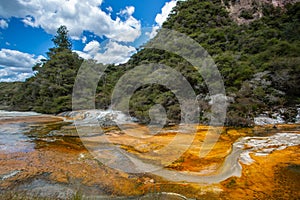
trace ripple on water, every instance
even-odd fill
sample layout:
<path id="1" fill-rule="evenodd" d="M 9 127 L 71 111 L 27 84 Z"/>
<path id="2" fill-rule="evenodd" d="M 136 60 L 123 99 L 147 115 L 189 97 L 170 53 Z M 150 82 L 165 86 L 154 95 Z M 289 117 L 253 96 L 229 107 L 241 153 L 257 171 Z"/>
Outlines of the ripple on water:
<path id="1" fill-rule="evenodd" d="M 6 153 L 25 152 L 29 152 L 34 150 L 34 144 L 30 141 L 33 141 L 27 136 L 23 134 L 27 132 L 31 129 L 25 124 L 23 123 L 16 123 L 12 124 L 6 123 L 8 124 L 1 124 L 0 135 L 0 152 Z M 0 110 L 0 120 L 3 120 L 12 119 L 16 117 L 35 116 L 41 115 L 39 113 L 31 112 L 26 112 L 8 111 Z"/>
<path id="2" fill-rule="evenodd" d="M 34 143 L 32 143 L 32 139 L 25 135 L 23 134 L 30 130 L 30 128 L 23 124 L 19 123 L 17 124 L 3 124 L 1 125 L 0 134 L 0 152 L 6 153 L 25 152 L 29 152 L 34 150 Z"/>
<path id="3" fill-rule="evenodd" d="M 0 110 L 0 119 L 10 119 L 16 117 L 34 116 L 40 115 L 39 113 L 33 112 L 22 112 L 12 111 L 8 111 Z"/>

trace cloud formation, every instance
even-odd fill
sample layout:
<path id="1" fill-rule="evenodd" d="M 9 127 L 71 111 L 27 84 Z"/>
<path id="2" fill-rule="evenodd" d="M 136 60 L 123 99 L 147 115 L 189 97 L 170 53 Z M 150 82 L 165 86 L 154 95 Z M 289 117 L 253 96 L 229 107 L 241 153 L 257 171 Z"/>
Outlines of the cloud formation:
<path id="1" fill-rule="evenodd" d="M 132 16 L 135 10 L 133 6 L 127 7 L 121 12 L 125 18 L 122 21 L 118 16 L 115 20 L 108 14 L 99 8 L 102 3 L 102 0 L 91 0 L 89 1 L 73 0 L 64 1 L 60 0 L 42 0 L 44 1 L 36 0 L 2 0 L 0 4 L 0 17 L 5 18 L 15 17 L 22 18 L 25 24 L 32 27 L 42 27 L 47 33 L 54 34 L 60 25 L 66 25 L 69 30 L 70 36 L 74 38 L 81 36 L 84 30 L 88 30 L 99 36 L 103 36 L 117 41 L 128 42 L 133 42 L 141 33 L 141 22 Z"/>
<path id="2" fill-rule="evenodd" d="M 107 11 L 111 13 L 112 11 L 113 13 L 113 8 L 110 6 L 106 8 Z"/>
<path id="3" fill-rule="evenodd" d="M 87 44 L 86 45 L 83 50 L 84 52 L 88 52 L 90 54 L 88 55 L 94 56 L 99 52 L 100 48 L 100 43 L 97 41 L 94 40 L 92 41 Z"/>
<path id="4" fill-rule="evenodd" d="M 79 54 L 79 56 L 85 59 L 93 59 L 100 63 L 107 64 L 113 64 L 111 63 L 117 64 L 121 64 L 127 62 L 131 55 L 136 52 L 136 49 L 132 46 L 127 45 L 123 45 L 115 41 L 109 40 L 102 48 L 100 43 L 99 42 L 94 40 L 94 41 L 89 42 L 84 48 L 82 53 L 82 51 L 73 51 Z"/>
<path id="5" fill-rule="evenodd" d="M 115 19 L 112 19 L 110 12 L 114 11 L 110 6 L 104 12 L 100 7 L 103 0 L 91 0 L 87 1 L 73 0 L 1 0 L 0 5 L 0 28 L 7 28 L 10 17 L 20 18 L 25 25 L 33 27 L 40 27 L 50 34 L 55 34 L 58 27 L 62 25 L 66 25 L 69 31 L 71 38 L 75 40 L 80 40 L 85 44 L 88 40 L 83 34 L 84 31 L 88 31 L 100 37 L 104 37 L 110 39 L 106 45 L 100 48 L 99 42 L 95 41 L 89 42 L 82 51 L 74 51 L 82 57 L 86 59 L 95 59 L 99 62 L 106 63 L 114 63 L 119 64 L 127 61 L 131 54 L 135 52 L 135 48 L 131 46 L 123 46 L 117 42 L 132 42 L 141 35 L 141 22 L 132 16 L 135 11 L 135 7 L 129 6 L 120 11 Z M 40 57 L 10 49 L 1 49 L 0 54 L 0 81 L 22 81 L 33 75 L 32 68 L 40 59 Z"/>
<path id="6" fill-rule="evenodd" d="M 95 59 L 100 62 L 106 64 L 112 63 L 119 64 L 127 62 L 132 54 L 136 52 L 136 50 L 134 47 L 130 46 L 123 45 L 118 43 L 114 41 L 109 41 L 104 48 L 105 49 L 104 53 L 99 53 L 95 55 L 94 59 Z"/>
<path id="7" fill-rule="evenodd" d="M 171 0 L 170 2 L 166 2 L 162 9 L 161 8 L 161 13 L 157 14 L 155 18 L 156 25 L 153 26 L 152 31 L 153 32 L 147 33 L 147 34 L 150 39 L 156 36 L 157 32 L 162 26 L 163 24 L 167 19 L 172 10 L 176 5 L 179 0 Z M 184 0 L 180 0 L 182 1 Z"/>
<path id="8" fill-rule="evenodd" d="M 0 28 L 4 29 L 8 28 L 8 24 L 4 19 L 0 19 Z"/>
<path id="9" fill-rule="evenodd" d="M 136 52 L 136 48 L 132 46 L 134 41 L 141 36 L 141 22 L 132 16 L 135 11 L 135 7 L 131 6 L 126 7 L 118 13 L 115 19 L 111 18 L 112 7 L 108 7 L 103 10 L 100 7 L 104 0 L 90 0 L 88 1 L 74 0 L 1 0 L 0 5 L 0 28 L 4 29 L 9 26 L 10 17 L 15 17 L 20 18 L 25 25 L 33 27 L 40 27 L 50 34 L 55 34 L 57 29 L 60 25 L 67 25 L 69 32 L 72 39 L 81 41 L 85 46 L 82 51 L 74 50 L 81 57 L 87 59 L 94 59 L 99 62 L 106 64 L 119 64 L 127 62 L 131 55 Z M 41 56 L 37 56 L 9 49 L 1 49 L 0 54 L 0 81 L 22 81 L 29 77 L 33 74 L 31 67 L 40 60 Z M 165 4 L 160 13 L 156 16 L 155 20 L 156 24 L 148 35 L 151 38 L 155 36 L 157 31 L 162 25 L 173 8 L 179 0 L 172 0 Z M 88 31 L 102 38 L 108 38 L 107 43 L 100 43 L 95 40 L 88 42 L 87 37 L 83 35 L 83 31 Z"/>
<path id="10" fill-rule="evenodd" d="M 42 59 L 46 58 L 42 56 L 37 56 L 26 53 L 21 52 L 16 50 L 6 49 L 1 49 L 0 52 L 0 82 L 20 81 L 24 81 L 27 78 L 33 75 L 32 67 Z"/>
<path id="11" fill-rule="evenodd" d="M 157 14 L 155 20 L 156 23 L 161 27 L 162 25 L 167 19 L 172 10 L 176 5 L 177 4 L 177 0 L 171 0 L 170 2 L 166 2 L 162 9 L 161 8 L 161 13 Z"/>
<path id="12" fill-rule="evenodd" d="M 126 17 L 131 16 L 132 16 L 133 12 L 134 14 L 135 9 L 136 8 L 132 6 L 128 6 L 123 10 L 121 10 L 118 14 L 122 16 L 128 16 Z"/>

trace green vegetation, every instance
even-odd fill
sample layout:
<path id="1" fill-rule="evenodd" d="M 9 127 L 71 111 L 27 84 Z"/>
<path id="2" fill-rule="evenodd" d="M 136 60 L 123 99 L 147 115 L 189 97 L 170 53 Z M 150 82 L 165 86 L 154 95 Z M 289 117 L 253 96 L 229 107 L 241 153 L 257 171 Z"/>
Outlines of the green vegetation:
<path id="1" fill-rule="evenodd" d="M 268 4 L 262 4 L 260 9 L 264 17 L 247 24 L 238 25 L 230 16 L 228 12 L 220 0 L 189 0 L 179 2 L 168 19 L 163 25 L 164 28 L 172 29 L 185 34 L 192 38 L 208 51 L 213 58 L 224 80 L 227 96 L 231 97 L 232 101 L 229 106 L 226 120 L 227 125 L 244 126 L 252 125 L 253 117 L 265 111 L 278 110 L 282 108 L 291 108 L 300 103 L 300 59 L 299 55 L 300 49 L 300 3 L 290 4 L 281 9 Z M 62 26 L 53 40 L 55 47 L 50 49 L 48 53 L 49 59 L 44 61 L 33 68 L 36 72 L 35 76 L 22 83 L 0 83 L 1 93 L 0 104 L 15 110 L 32 110 L 45 113 L 57 113 L 71 109 L 71 97 L 73 83 L 82 60 L 76 54 L 71 52 L 71 44 L 68 39 L 66 27 Z M 200 120 L 204 123 L 208 122 L 210 109 L 207 87 L 202 78 L 187 61 L 173 54 L 160 50 L 144 48 L 132 56 L 128 63 L 119 66 L 109 65 L 100 80 L 96 93 L 96 108 L 108 108 L 110 104 L 110 98 L 114 88 L 121 76 L 138 65 L 156 63 L 167 65 L 177 70 L 189 81 L 199 98 L 199 104 L 202 110 Z M 148 110 L 153 104 L 162 104 L 166 110 L 170 122 L 177 122 L 181 119 L 178 101 L 173 93 L 168 89 L 160 85 L 153 84 L 140 87 L 130 99 L 130 113 L 144 123 L 149 122 Z M 239 17 L 252 20 L 252 10 L 244 10 Z M 286 120 L 292 120 L 296 114 L 295 112 L 285 112 Z M 225 1 L 225 5 L 229 6 L 228 1 Z M 257 5 L 252 9 L 257 11 Z"/>
<path id="2" fill-rule="evenodd" d="M 20 87 L 24 84 L 21 82 L 16 82 L 10 83 L 4 82 L 0 82 L 0 94 L 1 92 L 0 99 L 0 109 L 10 109 L 11 105 L 11 98 L 18 92 L 19 92 Z"/>
<path id="3" fill-rule="evenodd" d="M 214 59 L 223 77 L 227 95 L 233 99 L 228 110 L 226 123 L 229 125 L 248 126 L 253 124 L 253 118 L 264 111 L 277 110 L 281 108 L 295 107 L 295 105 L 300 103 L 300 59 L 299 54 L 300 50 L 299 25 L 300 3 L 288 5 L 283 9 L 275 8 L 268 4 L 262 5 L 263 17 L 247 25 L 237 25 L 235 21 L 229 17 L 229 13 L 219 0 L 209 1 L 190 0 L 183 2 L 179 2 L 163 26 L 165 28 L 172 29 L 188 35 L 204 47 Z M 185 76 L 199 96 L 199 104 L 203 111 L 200 117 L 201 122 L 208 122 L 210 108 L 207 99 L 208 90 L 202 79 L 186 61 L 175 55 L 160 50 L 150 49 L 142 49 L 130 59 L 126 65 L 119 67 L 123 70 L 130 69 L 142 64 L 155 63 L 165 64 L 175 69 Z M 131 114 L 137 117 L 143 122 L 149 121 L 148 110 L 153 105 L 159 103 L 165 107 L 169 121 L 179 122 L 180 118 L 180 108 L 173 93 L 161 86 L 155 85 L 147 85 L 140 88 L 131 99 Z M 110 81 L 106 83 L 112 88 L 119 79 L 120 75 L 115 76 L 115 72 L 107 74 Z M 287 120 L 292 120 L 297 114 L 288 110 L 285 113 Z M 102 95 L 104 100 L 111 92 Z"/>
<path id="4" fill-rule="evenodd" d="M 69 110 L 72 108 L 72 103 L 71 98 L 73 87 L 77 72 L 83 60 L 75 53 L 71 52 L 71 43 L 68 38 L 68 32 L 65 26 L 61 26 L 57 31 L 57 35 L 53 39 L 55 46 L 54 48 L 50 48 L 47 54 L 49 58 L 48 60 L 44 60 L 40 63 L 34 66 L 33 69 L 36 72 L 34 76 L 28 79 L 22 84 L 18 84 L 19 89 L 18 90 L 14 87 L 13 93 L 3 93 L 7 95 L 12 99 L 5 104 L 14 110 L 31 110 L 43 113 L 57 113 Z M 5 84 L 6 90 L 9 90 Z"/>

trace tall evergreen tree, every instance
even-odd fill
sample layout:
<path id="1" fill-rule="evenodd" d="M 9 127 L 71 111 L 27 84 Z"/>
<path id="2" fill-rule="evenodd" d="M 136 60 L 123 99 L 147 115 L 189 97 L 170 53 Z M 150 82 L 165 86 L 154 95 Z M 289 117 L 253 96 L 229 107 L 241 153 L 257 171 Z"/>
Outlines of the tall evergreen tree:
<path id="1" fill-rule="evenodd" d="M 60 48 L 71 49 L 72 45 L 69 39 L 68 35 L 68 31 L 66 26 L 63 25 L 59 27 L 57 31 L 57 34 L 52 40 L 54 43 L 56 47 L 56 48 Z"/>
<path id="2" fill-rule="evenodd" d="M 55 47 L 49 49 L 49 52 L 46 54 L 51 58 L 52 55 L 58 52 L 65 50 L 70 50 L 71 52 L 72 44 L 70 40 L 69 41 L 68 31 L 66 26 L 62 25 L 57 29 L 57 33 L 53 39 L 52 40 L 53 44 L 54 42 Z"/>
<path id="3" fill-rule="evenodd" d="M 47 54 L 49 58 L 38 64 L 32 68 L 36 72 L 35 76 L 26 81 L 19 94 L 15 98 L 15 105 L 23 105 L 21 109 L 30 109 L 38 112 L 47 113 L 57 113 L 71 109 L 71 98 L 74 82 L 79 68 L 83 60 L 75 53 L 71 49 L 72 45 L 69 39 L 68 31 L 65 25 L 58 28 L 57 33 L 52 40 L 54 44 L 54 48 L 50 48 Z"/>

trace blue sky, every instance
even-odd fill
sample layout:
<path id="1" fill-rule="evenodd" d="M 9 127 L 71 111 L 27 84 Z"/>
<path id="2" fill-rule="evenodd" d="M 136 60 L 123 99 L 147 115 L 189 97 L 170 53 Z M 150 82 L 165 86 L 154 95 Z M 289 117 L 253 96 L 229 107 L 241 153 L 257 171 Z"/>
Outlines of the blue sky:
<path id="1" fill-rule="evenodd" d="M 61 25 L 66 25 L 69 30 L 73 45 L 73 50 L 82 57 L 87 59 L 91 58 L 103 63 L 115 63 L 117 64 L 126 62 L 141 44 L 145 42 L 155 35 L 156 30 L 159 29 L 178 0 L 157 0 L 151 1 L 147 0 L 90 0 L 86 1 L 78 0 L 1 0 L 0 5 L 0 82 L 17 81 L 22 81 L 33 75 L 32 66 L 41 59 L 46 57 L 46 53 L 53 44 L 51 40 L 55 34 L 57 29 Z"/>

